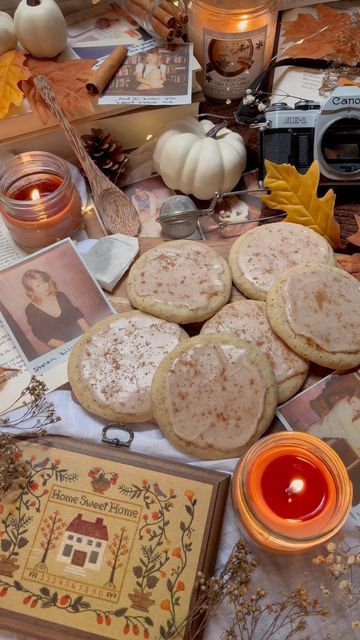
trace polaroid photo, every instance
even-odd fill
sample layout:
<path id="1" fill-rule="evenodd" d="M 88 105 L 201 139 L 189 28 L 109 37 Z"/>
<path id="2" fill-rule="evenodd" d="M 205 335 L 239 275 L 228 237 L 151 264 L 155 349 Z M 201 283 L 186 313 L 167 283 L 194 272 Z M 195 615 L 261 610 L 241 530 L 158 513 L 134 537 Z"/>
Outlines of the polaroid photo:
<path id="1" fill-rule="evenodd" d="M 39 251 L 12 265 L 0 270 L 0 362 L 2 367 L 16 368 L 20 373 L 0 390 L 0 408 L 3 404 L 2 393 L 11 394 L 10 387 L 15 387 L 21 391 L 27 383 L 22 383 L 32 375 L 43 376 L 49 389 L 53 389 L 67 382 L 66 364 L 72 347 L 78 338 L 93 324 L 115 312 L 99 286 L 90 274 L 70 239 L 66 239 L 49 247 Z"/>
<path id="2" fill-rule="evenodd" d="M 203 216 L 199 218 L 199 223 L 202 232 L 206 240 L 217 240 L 227 238 L 231 238 L 239 236 L 258 225 L 261 214 L 260 202 L 259 199 L 247 194 L 241 196 L 231 195 L 224 198 L 218 205 L 216 209 L 216 214 L 218 214 L 222 222 L 229 225 L 221 229 L 211 217 Z"/>
<path id="3" fill-rule="evenodd" d="M 182 43 L 156 44 L 152 41 L 138 46 L 131 47 L 126 59 L 99 99 L 98 105 L 120 104 L 150 106 L 148 105 L 166 105 L 187 104 L 191 103 L 192 93 L 192 43 Z"/>
<path id="4" fill-rule="evenodd" d="M 161 225 L 156 220 L 160 215 L 160 210 L 163 203 L 167 198 L 175 194 L 175 191 L 167 187 L 159 175 L 155 175 L 148 178 L 138 180 L 122 187 L 123 192 L 128 196 L 135 207 L 139 215 L 141 225 L 139 235 L 144 237 L 163 237 Z"/>
<path id="5" fill-rule="evenodd" d="M 342 373 L 333 373 L 329 375 L 278 407 L 276 415 L 287 430 L 293 430 L 309 433 L 320 438 L 333 447 L 343 461 L 347 469 L 354 488 L 353 511 L 360 524 L 360 369 L 352 372 Z"/>
<path id="6" fill-rule="evenodd" d="M 130 16 L 115 2 L 111 2 L 103 5 L 91 8 L 71 14 L 66 18 L 68 30 L 68 44 L 72 47 L 84 47 L 98 45 L 131 45 L 151 39 L 151 36 L 139 26 L 137 22 Z"/>

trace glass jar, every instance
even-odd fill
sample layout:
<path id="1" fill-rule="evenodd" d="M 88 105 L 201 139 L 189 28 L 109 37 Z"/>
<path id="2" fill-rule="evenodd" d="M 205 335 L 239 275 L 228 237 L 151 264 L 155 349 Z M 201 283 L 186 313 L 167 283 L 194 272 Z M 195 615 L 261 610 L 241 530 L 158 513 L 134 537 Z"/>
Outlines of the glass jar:
<path id="1" fill-rule="evenodd" d="M 234 507 L 243 526 L 254 542 L 266 549 L 282 553 L 295 553 L 304 552 L 324 543 L 340 529 L 347 518 L 351 508 L 353 490 L 346 468 L 337 453 L 323 441 L 309 434 L 297 432 L 284 432 L 265 437 L 252 446 L 237 465 L 232 481 L 232 495 Z"/>
<path id="2" fill-rule="evenodd" d="M 277 19 L 277 0 L 216 0 L 188 0 L 188 40 L 194 44 L 194 53 L 202 67 L 202 79 L 200 83 L 206 96 L 217 100 L 236 99 L 244 95 L 246 90 L 252 81 L 267 65 L 272 57 Z"/>
<path id="3" fill-rule="evenodd" d="M 121 0 L 121 6 L 136 22 L 154 38 L 170 42 L 176 37 L 182 37 L 188 18 L 183 0 L 138 0 L 136 3 L 131 0 Z"/>
<path id="4" fill-rule="evenodd" d="M 57 241 L 72 235 L 82 225 L 81 201 L 77 190 L 73 184 L 69 168 L 65 161 L 50 153 L 36 151 L 17 155 L 9 160 L 0 176 L 0 211 L 13 239 L 17 244 L 25 249 L 38 249 L 49 245 Z"/>

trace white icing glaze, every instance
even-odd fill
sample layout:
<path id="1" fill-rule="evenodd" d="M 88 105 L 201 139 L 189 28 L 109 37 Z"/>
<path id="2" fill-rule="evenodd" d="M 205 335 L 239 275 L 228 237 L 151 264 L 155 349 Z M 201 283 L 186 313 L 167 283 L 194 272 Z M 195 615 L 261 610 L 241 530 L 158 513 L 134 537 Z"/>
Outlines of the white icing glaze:
<path id="1" fill-rule="evenodd" d="M 163 357 L 180 342 L 181 330 L 178 325 L 144 314 L 130 317 L 120 317 L 93 336 L 87 340 L 79 366 L 81 378 L 88 384 L 92 397 L 99 403 L 120 412 L 136 416 L 145 412 L 151 412 L 151 382 L 156 369 Z"/>
<path id="2" fill-rule="evenodd" d="M 193 346 L 174 360 L 166 378 L 166 405 L 170 415 L 172 429 L 178 437 L 201 448 L 211 447 L 224 452 L 228 451 L 246 444 L 251 436 L 258 430 L 259 422 L 264 412 L 266 384 L 258 368 L 250 362 L 246 350 L 229 344 L 200 344 Z"/>
<path id="3" fill-rule="evenodd" d="M 224 307 L 206 323 L 202 333 L 229 333 L 255 345 L 268 357 L 278 383 L 282 383 L 291 378 L 307 371 L 308 366 L 306 361 L 292 351 L 273 331 L 269 323 L 266 312 L 266 302 L 243 300 Z"/>
<path id="4" fill-rule="evenodd" d="M 240 246 L 238 256 L 238 267 L 248 281 L 261 291 L 266 293 L 270 288 L 276 278 L 290 267 L 305 263 L 328 263 L 332 252 L 330 245 L 324 238 L 309 228 L 294 223 L 278 222 L 259 226 L 243 236 L 243 241 Z"/>
<path id="5" fill-rule="evenodd" d="M 360 309 L 360 284 L 355 278 L 346 276 L 340 269 L 336 270 L 324 267 L 309 268 L 300 273 L 295 271 L 287 275 L 282 291 L 286 320 L 295 333 L 309 339 L 315 344 L 328 352 L 337 353 L 355 353 L 360 351 L 360 333 L 359 329 Z"/>
<path id="6" fill-rule="evenodd" d="M 216 253 L 211 249 L 190 241 L 187 243 L 176 246 L 164 244 L 150 251 L 142 268 L 136 270 L 135 289 L 137 294 L 141 296 L 150 295 L 154 301 L 168 303 L 181 304 L 190 309 L 201 309 L 208 306 L 212 296 L 223 293 L 226 279 L 223 265 Z"/>

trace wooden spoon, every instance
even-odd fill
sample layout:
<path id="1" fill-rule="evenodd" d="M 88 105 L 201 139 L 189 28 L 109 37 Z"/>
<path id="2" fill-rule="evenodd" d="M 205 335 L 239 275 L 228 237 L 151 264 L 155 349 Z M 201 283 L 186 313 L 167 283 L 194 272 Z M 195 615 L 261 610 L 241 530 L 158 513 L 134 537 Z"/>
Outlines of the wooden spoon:
<path id="1" fill-rule="evenodd" d="M 137 235 L 140 228 L 140 222 L 137 210 L 126 195 L 105 176 L 88 155 L 77 132 L 70 124 L 63 112 L 52 89 L 45 76 L 39 75 L 34 79 L 34 83 L 54 116 L 63 130 L 77 157 L 82 166 L 90 185 L 95 206 L 97 211 L 101 218 L 106 229 L 110 233 L 121 233 L 131 236 Z"/>

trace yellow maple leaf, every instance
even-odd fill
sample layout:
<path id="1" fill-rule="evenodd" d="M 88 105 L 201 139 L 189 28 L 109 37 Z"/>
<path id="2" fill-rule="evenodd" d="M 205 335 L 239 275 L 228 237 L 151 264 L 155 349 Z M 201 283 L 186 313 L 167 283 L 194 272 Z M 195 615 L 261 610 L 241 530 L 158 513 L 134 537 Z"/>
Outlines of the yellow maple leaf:
<path id="1" fill-rule="evenodd" d="M 23 98 L 23 93 L 18 86 L 18 82 L 31 76 L 31 72 L 23 66 L 26 57 L 20 52 L 15 50 L 4 52 L 0 57 L 0 119 L 4 118 L 8 113 L 11 104 L 17 106 L 21 105 Z"/>
<path id="2" fill-rule="evenodd" d="M 286 221 L 301 224 L 309 227 L 327 239 L 333 247 L 341 247 L 340 228 L 334 217 L 335 194 L 332 189 L 328 190 L 324 196 L 320 198 L 317 195 L 320 173 L 317 161 L 313 161 L 306 174 L 301 174 L 290 164 L 277 164 L 265 159 L 266 175 L 264 181 L 265 186 L 272 192 L 268 195 L 261 197 L 265 205 L 271 209 L 281 210 L 287 213 Z"/>

